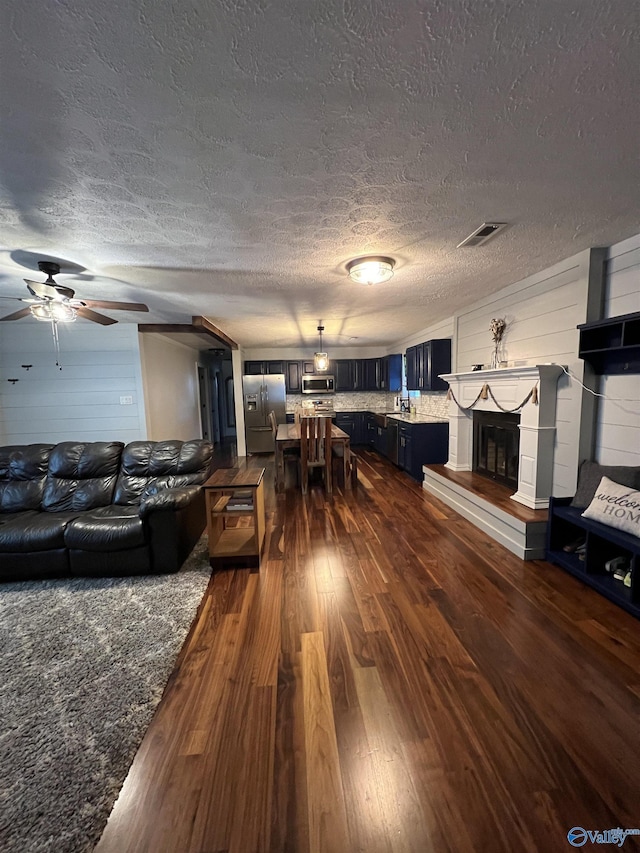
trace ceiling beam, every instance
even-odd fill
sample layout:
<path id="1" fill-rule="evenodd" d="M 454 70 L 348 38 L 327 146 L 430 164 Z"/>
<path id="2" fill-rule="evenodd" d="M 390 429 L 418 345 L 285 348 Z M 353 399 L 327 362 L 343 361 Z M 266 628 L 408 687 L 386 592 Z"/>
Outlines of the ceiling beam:
<path id="1" fill-rule="evenodd" d="M 232 350 L 238 349 L 238 344 L 219 329 L 205 317 L 201 316 L 192 316 L 192 324 L 138 324 L 138 332 L 143 333 L 176 334 L 192 334 L 205 335 L 209 337 L 217 343 L 225 346 Z"/>

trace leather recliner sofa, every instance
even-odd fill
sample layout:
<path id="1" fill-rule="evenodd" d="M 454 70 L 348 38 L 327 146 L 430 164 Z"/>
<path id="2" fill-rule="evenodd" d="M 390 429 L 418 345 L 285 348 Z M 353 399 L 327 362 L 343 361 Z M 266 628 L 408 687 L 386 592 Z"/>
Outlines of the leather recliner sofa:
<path id="1" fill-rule="evenodd" d="M 121 442 L 70 442 L 0 447 L 0 581 L 73 576 L 111 576 L 177 572 L 206 526 L 203 484 L 210 474 L 213 447 L 206 440 L 187 441 L 136 441 L 125 445 Z"/>

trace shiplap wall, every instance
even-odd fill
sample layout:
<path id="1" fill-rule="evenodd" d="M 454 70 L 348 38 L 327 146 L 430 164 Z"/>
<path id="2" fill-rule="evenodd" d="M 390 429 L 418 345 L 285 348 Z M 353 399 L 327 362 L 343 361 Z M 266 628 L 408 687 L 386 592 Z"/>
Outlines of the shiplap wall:
<path id="1" fill-rule="evenodd" d="M 62 371 L 57 368 L 50 324 L 26 320 L 0 324 L 0 441 L 3 445 L 74 440 L 88 441 L 111 440 L 129 441 L 146 438 L 146 432 L 137 325 L 121 324 L 105 327 L 82 321 L 59 328 Z M 132 404 L 121 404 L 120 397 L 131 397 Z M 7 381 L 12 377 L 20 380 L 14 384 Z M 32 364 L 28 371 L 22 364 Z"/>
<path id="2" fill-rule="evenodd" d="M 598 402 L 598 426 L 595 455 L 596 461 L 608 465 L 640 465 L 640 377 L 636 374 L 627 376 L 601 376 L 599 390 L 605 397 Z M 605 317 L 612 317 L 640 311 L 640 234 L 610 248 L 606 265 Z"/>
<path id="3" fill-rule="evenodd" d="M 554 363 L 565 365 L 580 380 L 584 380 L 584 364 L 578 357 L 578 333 L 576 325 L 592 318 L 589 313 L 601 300 L 601 295 L 589 291 L 589 282 L 598 279 L 596 267 L 600 265 L 600 281 L 602 277 L 602 253 L 589 250 L 502 290 L 471 306 L 456 317 L 456 371 L 463 372 L 480 362 L 489 367 L 493 345 L 490 330 L 491 318 L 505 318 L 507 325 L 500 357 L 512 366 Z M 563 374 L 558 382 L 553 481 L 553 494 L 557 496 L 572 495 L 575 491 L 579 461 L 591 454 L 594 427 L 593 416 L 595 406 L 592 399 L 585 398 L 580 383 Z"/>

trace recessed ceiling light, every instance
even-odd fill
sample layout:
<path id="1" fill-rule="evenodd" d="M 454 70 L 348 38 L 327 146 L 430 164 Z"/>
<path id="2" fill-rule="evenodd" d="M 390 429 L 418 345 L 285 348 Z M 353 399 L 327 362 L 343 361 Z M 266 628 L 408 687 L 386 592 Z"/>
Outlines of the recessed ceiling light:
<path id="1" fill-rule="evenodd" d="M 386 282 L 392 278 L 395 262 L 392 258 L 384 256 L 365 256 L 350 261 L 347 265 L 347 270 L 351 279 L 359 283 L 369 284 L 368 285 Z"/>

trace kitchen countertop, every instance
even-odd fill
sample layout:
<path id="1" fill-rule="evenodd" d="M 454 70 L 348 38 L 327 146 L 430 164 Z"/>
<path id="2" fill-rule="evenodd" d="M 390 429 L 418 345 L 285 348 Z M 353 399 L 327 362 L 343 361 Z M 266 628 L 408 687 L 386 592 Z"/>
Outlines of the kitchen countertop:
<path id="1" fill-rule="evenodd" d="M 339 413 L 367 412 L 374 414 L 386 414 L 388 418 L 392 418 L 405 423 L 415 424 L 434 423 L 448 423 L 448 419 L 420 413 L 413 414 L 398 412 L 390 412 L 384 408 L 337 408 L 334 413 L 318 413 L 321 414 L 329 414 L 333 417 L 335 413 L 341 414 Z M 289 415 L 294 412 L 288 412 Z"/>
<path id="2" fill-rule="evenodd" d="M 448 423 L 448 419 L 419 413 L 414 414 L 404 413 L 391 413 L 387 412 L 387 417 L 395 419 L 407 423 Z"/>

